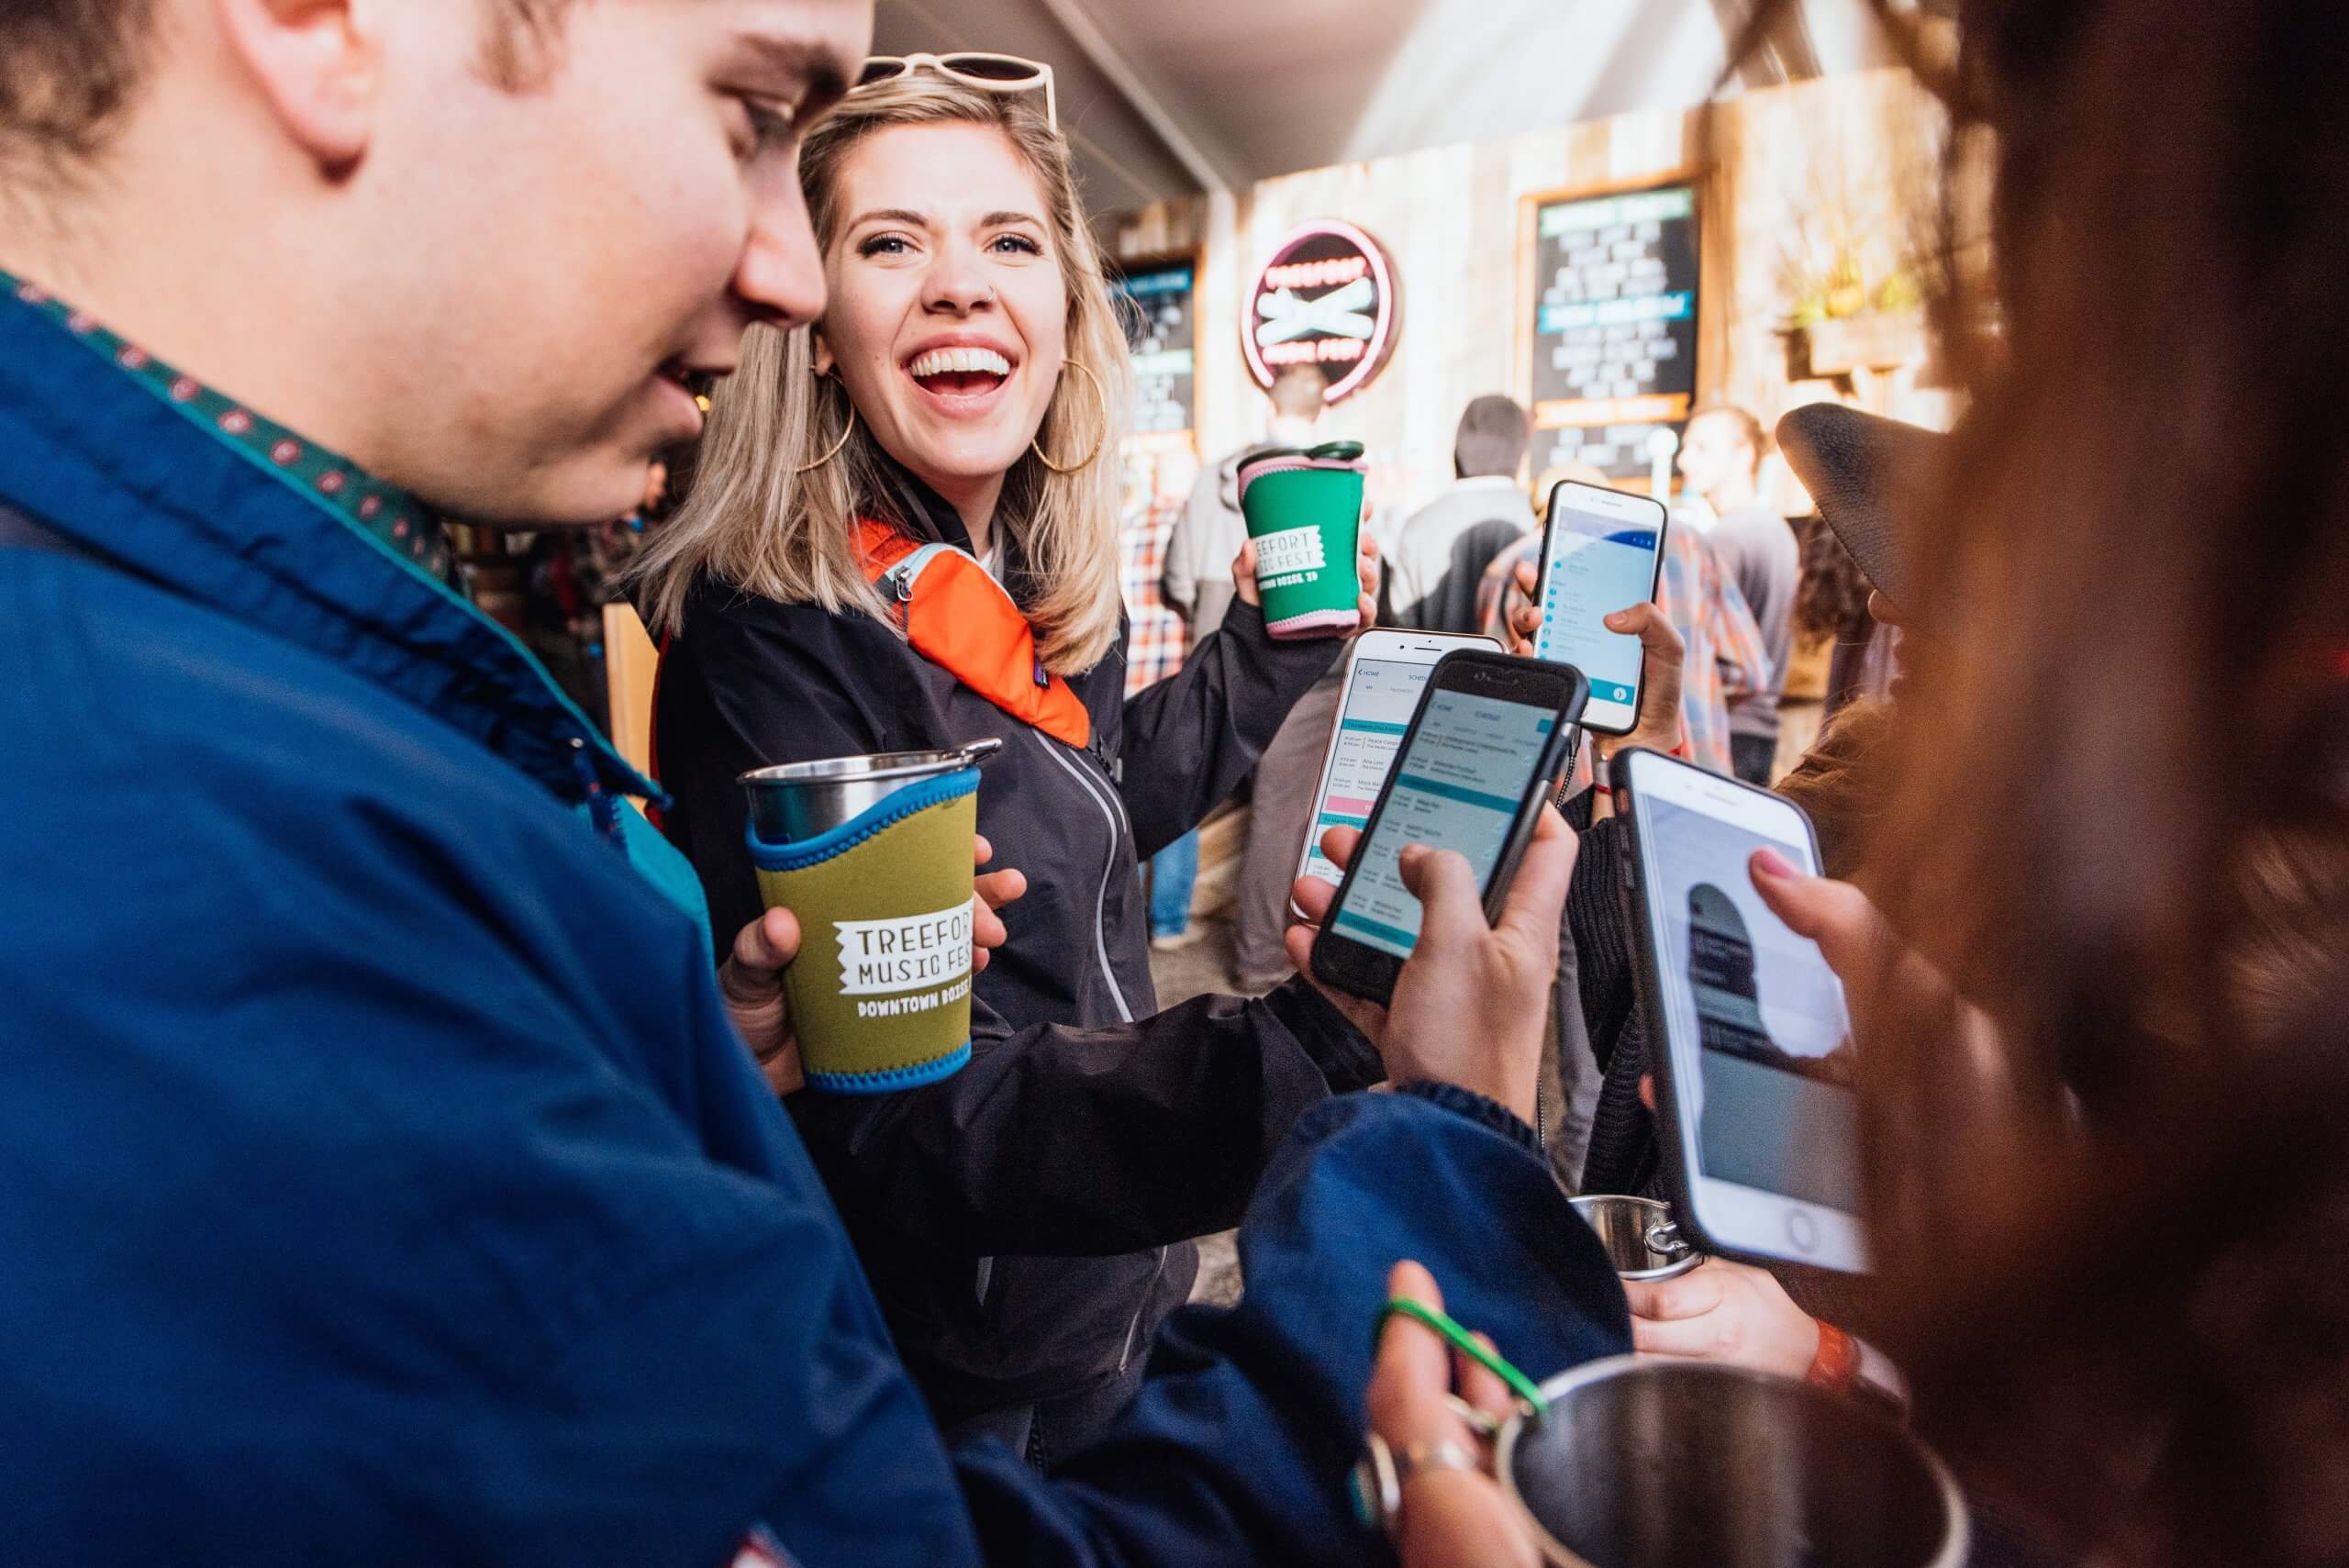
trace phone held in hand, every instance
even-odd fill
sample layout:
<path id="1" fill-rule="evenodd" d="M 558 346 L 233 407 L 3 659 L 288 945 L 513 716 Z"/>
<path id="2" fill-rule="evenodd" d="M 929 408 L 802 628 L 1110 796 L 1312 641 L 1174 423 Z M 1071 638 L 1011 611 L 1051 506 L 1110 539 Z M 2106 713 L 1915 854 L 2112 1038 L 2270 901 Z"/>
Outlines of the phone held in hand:
<path id="1" fill-rule="evenodd" d="M 1603 617 L 1656 596 L 1667 512 L 1660 500 L 1571 481 L 1553 485 L 1549 501 L 1535 603 L 1542 616 L 1532 646 L 1535 657 L 1575 665 L 1587 675 L 1592 692 L 1582 725 L 1593 733 L 1620 737 L 1636 728 L 1644 673 L 1644 650 L 1638 637 L 1608 630 Z"/>
<path id="2" fill-rule="evenodd" d="M 1316 808 L 1302 846 L 1296 878 L 1313 877 L 1337 887 L 1344 873 L 1320 851 L 1320 836 L 1330 827 L 1364 828 L 1434 665 L 1447 653 L 1464 649 L 1500 652 L 1499 644 L 1483 636 L 1377 628 L 1355 638 L 1345 669 L 1340 703 L 1315 794 Z M 1306 918 L 1305 911 L 1291 906 L 1297 918 Z"/>
<path id="3" fill-rule="evenodd" d="M 1311 954 L 1314 974 L 1340 991 L 1385 1005 L 1418 939 L 1423 910 L 1399 874 L 1399 852 L 1410 842 L 1459 852 L 1466 858 L 1482 888 L 1486 918 L 1496 917 L 1542 806 L 1564 763 L 1569 740 L 1587 696 L 1587 682 L 1572 667 L 1491 652 L 1455 651 L 1440 660 L 1431 673 Z"/>
<path id="4" fill-rule="evenodd" d="M 1809 874 L 1818 874 L 1819 854 L 1810 821 L 1794 802 L 1648 750 L 1633 747 L 1613 759 L 1614 800 L 1628 837 L 1620 869 L 1631 908 L 1642 1004 L 1648 1018 L 1664 1167 L 1681 1225 L 1708 1251 L 1759 1262 L 1786 1260 L 1847 1272 L 1865 1272 L 1867 1255 L 1860 1218 L 1857 1109 L 1850 1027 L 1842 986 L 1814 942 L 1793 932 L 1762 901 L 1749 866 L 1755 851 L 1769 848 Z"/>

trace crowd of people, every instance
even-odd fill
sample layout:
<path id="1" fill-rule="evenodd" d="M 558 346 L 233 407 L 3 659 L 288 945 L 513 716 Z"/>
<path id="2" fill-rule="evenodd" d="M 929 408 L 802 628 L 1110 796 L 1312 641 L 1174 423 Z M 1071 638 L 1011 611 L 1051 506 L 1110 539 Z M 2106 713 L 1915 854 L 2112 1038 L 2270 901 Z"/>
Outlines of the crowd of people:
<path id="1" fill-rule="evenodd" d="M 2349 527 L 2327 428 L 2349 139 L 2332 91 L 2349 48 L 2316 1 L 1957 0 L 1957 54 L 1914 58 L 1957 120 L 1949 232 L 1987 191 L 1991 246 L 1949 245 L 1936 325 L 1969 411 L 1946 439 L 1822 406 L 1777 431 L 1847 562 L 1817 569 L 1754 489 L 1766 433 L 1728 406 L 1693 417 L 1656 599 L 1613 618 L 1650 656 L 1637 728 L 1586 748 L 1493 917 L 1457 856 L 1404 854 L 1423 930 L 1385 1008 L 1295 977 L 1332 890 L 1292 879 L 1342 641 L 1271 637 L 1225 461 L 1165 541 L 1164 594 L 1191 635 L 1163 679 L 1129 672 L 1115 466 L 1130 374 L 1046 68 L 1000 56 L 870 58 L 871 4 L 15 0 L 0 17 L 0 717 L 11 763 L 0 779 L 0 1558 L 41 1562 L 1181 1563 L 1538 1561 L 1471 1422 L 1502 1396 L 1392 1297 L 1455 1318 L 1537 1376 L 1629 1351 L 1758 1367 L 1900 1401 L 1977 1501 L 1981 1562 L 2310 1565 L 2349 1561 L 2338 1281 L 2349 1155 L 2336 1126 L 2349 935 Z M 1816 819 L 1831 880 L 1755 858 L 1756 894 L 1839 973 L 1852 1008 L 1875 1273 L 1854 1284 L 1716 1261 L 1626 1294 L 1537 1133 L 1546 1047 L 1582 1075 L 1575 1177 L 1597 1191 L 1653 1191 L 1660 1151 L 1600 760 L 1642 744 L 1767 781 L 1795 623 L 1873 662 L 1781 788 Z M 1005 740 L 979 793 L 972 1057 L 948 1077 L 871 1096 L 806 1088 L 781 979 L 802 938 L 792 910 L 761 906 L 736 775 L 755 765 Z M 697 439 L 689 491 L 629 563 L 629 590 L 663 646 L 655 784 L 628 765 L 519 643 L 465 601 L 441 529 L 598 527 L 640 505 L 655 455 Z M 1521 408 L 1488 397 L 1462 416 L 1452 486 L 1361 562 L 1360 622 L 1487 631 L 1528 650 L 1538 545 Z M 1143 872 L 1249 778 L 1256 799 L 1241 962 L 1263 995 L 1155 1005 Z M 970 560 L 949 618 L 1013 637 L 1010 665 L 910 641 L 885 562 L 916 541 Z M 1197 1235 L 1239 1226 L 1241 1304 L 1184 1312 Z M 1393 1512 L 1364 1518 L 1344 1486 L 1367 1432 L 1403 1462 Z M 1322 403 L 1310 374 L 1275 383 L 1271 437 L 1301 445 Z"/>

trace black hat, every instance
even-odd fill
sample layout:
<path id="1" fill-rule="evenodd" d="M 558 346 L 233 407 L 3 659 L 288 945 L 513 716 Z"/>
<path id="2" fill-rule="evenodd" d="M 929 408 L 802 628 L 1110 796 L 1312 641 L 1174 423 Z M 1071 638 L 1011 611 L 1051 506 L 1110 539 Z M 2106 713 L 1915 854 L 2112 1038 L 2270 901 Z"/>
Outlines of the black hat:
<path id="1" fill-rule="evenodd" d="M 1776 440 L 1795 473 L 1811 495 L 1819 513 L 1873 585 L 1909 615 L 1928 614 L 1927 595 L 1910 577 L 1902 543 L 1904 531 L 1912 529 L 1935 465 L 1945 457 L 1949 438 L 1917 427 L 1828 403 L 1802 406 L 1786 415 L 1776 426 Z"/>

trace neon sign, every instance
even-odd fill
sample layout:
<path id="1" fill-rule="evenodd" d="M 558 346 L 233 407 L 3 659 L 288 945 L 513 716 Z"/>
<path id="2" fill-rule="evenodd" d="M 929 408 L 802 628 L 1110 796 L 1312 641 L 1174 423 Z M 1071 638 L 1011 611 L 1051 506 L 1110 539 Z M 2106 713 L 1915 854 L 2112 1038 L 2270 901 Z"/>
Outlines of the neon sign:
<path id="1" fill-rule="evenodd" d="M 1351 224 L 1328 219 L 1310 222 L 1285 238 L 1258 272 L 1242 321 L 1243 350 L 1252 376 L 1265 389 L 1288 365 L 1308 364 L 1325 368 L 1325 402 L 1332 405 L 1353 394 L 1377 375 L 1393 350 L 1399 326 L 1399 287 L 1390 259 L 1374 239 Z"/>

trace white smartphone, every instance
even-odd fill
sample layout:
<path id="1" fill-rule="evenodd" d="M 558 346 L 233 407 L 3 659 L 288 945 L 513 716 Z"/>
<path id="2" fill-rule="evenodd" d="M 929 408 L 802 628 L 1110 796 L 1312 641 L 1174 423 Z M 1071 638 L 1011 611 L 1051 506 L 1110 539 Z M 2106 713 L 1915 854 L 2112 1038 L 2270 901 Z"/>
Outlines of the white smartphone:
<path id="1" fill-rule="evenodd" d="M 1608 630 L 1604 617 L 1655 596 L 1660 573 L 1667 510 L 1655 499 L 1568 480 L 1554 485 L 1550 495 L 1536 601 L 1542 615 L 1532 651 L 1536 657 L 1574 665 L 1586 675 L 1591 694 L 1581 724 L 1594 734 L 1624 735 L 1635 728 L 1644 671 L 1644 649 L 1636 637 Z"/>
<path id="2" fill-rule="evenodd" d="M 1434 666 L 1445 654 L 1464 648 L 1500 651 L 1497 641 L 1483 636 L 1377 629 L 1358 636 L 1347 659 L 1339 706 L 1315 794 L 1315 810 L 1301 850 L 1297 877 L 1315 877 L 1335 887 L 1343 881 L 1343 873 L 1320 851 L 1320 837 L 1330 826 L 1365 827 Z"/>
<path id="3" fill-rule="evenodd" d="M 1709 1251 L 1752 1259 L 1787 1260 L 1848 1272 L 1865 1271 L 1868 1259 L 1861 1223 L 1857 1118 L 1852 1043 L 1842 989 L 1814 942 L 1793 933 L 1762 901 L 1749 869 L 1753 851 L 1767 847 L 1812 875 L 1820 863 L 1810 822 L 1792 801 L 1639 747 L 1613 760 L 1615 803 L 1628 817 L 1630 849 L 1623 866 L 1635 916 L 1644 1005 L 1662 1028 L 1650 1030 L 1664 1162 L 1681 1223 Z"/>

